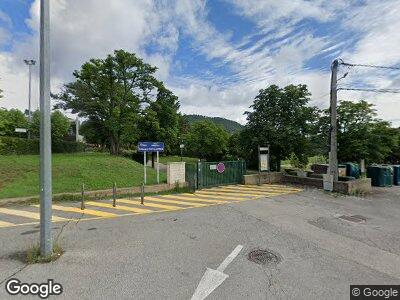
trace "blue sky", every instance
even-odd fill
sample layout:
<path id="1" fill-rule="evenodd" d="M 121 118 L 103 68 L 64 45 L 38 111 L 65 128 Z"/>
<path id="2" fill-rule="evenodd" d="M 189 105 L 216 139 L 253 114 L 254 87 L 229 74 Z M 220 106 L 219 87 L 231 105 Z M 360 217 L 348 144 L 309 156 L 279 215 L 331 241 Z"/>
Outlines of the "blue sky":
<path id="1" fill-rule="evenodd" d="M 389 65 L 400 65 L 400 39 L 399 26 L 400 2 L 396 0 L 368 1 L 288 0 L 208 0 L 113 0 L 51 0 L 52 45 L 52 90 L 57 91 L 62 84 L 72 80 L 72 72 L 88 59 L 94 57 L 102 57 L 116 49 L 121 48 L 135 52 L 148 62 L 159 67 L 157 76 L 180 97 L 182 112 L 225 117 L 245 123 L 243 113 L 251 104 L 259 89 L 264 88 L 271 84 L 283 85 L 306 83 L 312 93 L 311 104 L 327 108 L 328 103 L 330 64 L 333 59 L 339 57 L 349 62 Z M 26 68 L 21 61 L 26 58 L 38 59 L 38 0 L 0 0 L 0 87 L 5 91 L 1 106 L 25 109 L 27 94 L 26 83 L 27 77 Z M 380 88 L 400 88 L 399 74 L 370 70 L 353 68 L 346 79 L 341 82 L 343 86 L 366 86 Z M 400 125 L 399 110 L 393 109 L 399 104 L 400 96 L 394 95 L 342 91 L 338 98 L 354 100 L 365 99 L 376 104 L 380 117 L 391 121 L 396 125 Z M 37 104 L 38 86 L 37 69 L 34 78 L 34 100 Z M 341 68 L 341 74 L 349 70 Z"/>

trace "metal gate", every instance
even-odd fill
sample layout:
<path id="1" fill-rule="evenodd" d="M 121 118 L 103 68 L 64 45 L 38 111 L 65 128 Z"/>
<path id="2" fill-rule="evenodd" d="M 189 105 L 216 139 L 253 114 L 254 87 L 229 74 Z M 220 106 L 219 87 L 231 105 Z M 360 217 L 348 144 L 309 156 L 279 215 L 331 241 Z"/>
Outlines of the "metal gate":
<path id="1" fill-rule="evenodd" d="M 186 180 L 193 189 L 199 189 L 207 187 L 241 183 L 246 172 L 246 166 L 244 160 L 239 160 L 237 161 L 206 162 L 201 161 L 194 164 L 186 164 Z"/>

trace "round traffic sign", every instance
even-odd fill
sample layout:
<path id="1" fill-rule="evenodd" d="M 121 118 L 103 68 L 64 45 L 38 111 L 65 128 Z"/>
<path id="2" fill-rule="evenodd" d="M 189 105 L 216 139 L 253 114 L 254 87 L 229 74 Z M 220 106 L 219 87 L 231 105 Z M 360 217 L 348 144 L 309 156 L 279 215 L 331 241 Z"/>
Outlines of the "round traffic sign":
<path id="1" fill-rule="evenodd" d="M 217 164 L 217 172 L 219 173 L 223 173 L 225 171 L 225 167 L 224 163 L 221 162 Z"/>

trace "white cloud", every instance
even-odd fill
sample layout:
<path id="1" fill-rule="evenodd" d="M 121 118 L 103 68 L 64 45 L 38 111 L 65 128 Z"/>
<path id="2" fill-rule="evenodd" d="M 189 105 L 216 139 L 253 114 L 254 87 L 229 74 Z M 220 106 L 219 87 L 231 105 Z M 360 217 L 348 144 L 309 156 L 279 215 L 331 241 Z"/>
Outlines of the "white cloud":
<path id="1" fill-rule="evenodd" d="M 259 89 L 274 83 L 280 85 L 306 83 L 313 94 L 313 104 L 328 107 L 330 66 L 323 69 L 305 68 L 308 61 L 319 55 L 326 58 L 342 57 L 347 61 L 391 65 L 400 63 L 400 55 L 397 51 L 400 45 L 399 17 L 400 4 L 397 0 L 371 1 L 353 3 L 343 0 L 332 1 L 324 0 L 309 1 L 301 0 L 260 0 L 256 1 L 236 0 L 225 0 L 232 5 L 232 11 L 254 23 L 253 33 L 243 37 L 241 42 L 232 42 L 232 35 L 219 32 L 208 19 L 209 2 L 202 0 L 84 0 L 53 0 L 51 4 L 52 74 L 53 89 L 72 78 L 72 72 L 91 57 L 102 57 L 116 49 L 121 48 L 138 53 L 144 60 L 158 67 L 157 75 L 180 97 L 183 112 L 227 117 L 244 123 L 243 112 L 248 109 Z M 30 10 L 30 18 L 26 21 L 34 34 L 22 36 L 13 31 L 11 52 L 0 52 L 0 85 L 4 92 L 3 106 L 25 108 L 27 95 L 27 69 L 22 60 L 26 58 L 38 58 L 38 48 L 39 0 L 35 0 Z M 195 52 L 206 58 L 210 68 L 196 78 L 191 74 L 177 76 L 173 71 L 186 62 L 175 56 L 183 37 L 188 37 Z M 399 87 L 400 78 L 389 74 L 353 70 L 342 84 L 374 84 L 380 87 Z M 356 99 L 364 98 L 376 103 L 381 117 L 387 119 L 398 119 L 394 104 L 400 96 L 352 93 L 342 91 L 340 97 Z M 7 41 L 12 24 L 11 19 L 0 11 L 0 40 Z M 316 28 L 298 25 L 305 20 L 311 20 L 315 26 L 329 22 L 336 22 L 335 32 L 316 32 Z M 34 78 L 34 104 L 37 99 L 37 72 Z M 225 75 L 214 72 L 220 68 L 225 70 Z M 342 39 L 342 34 L 350 32 L 352 36 Z M 146 48 L 150 43 L 153 48 L 150 52 Z"/>

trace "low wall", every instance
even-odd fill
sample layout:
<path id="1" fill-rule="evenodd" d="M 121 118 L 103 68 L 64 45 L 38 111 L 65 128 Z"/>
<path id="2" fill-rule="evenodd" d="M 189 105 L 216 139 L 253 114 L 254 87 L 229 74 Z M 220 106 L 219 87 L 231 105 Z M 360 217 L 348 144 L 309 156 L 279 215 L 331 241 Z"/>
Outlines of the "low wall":
<path id="1" fill-rule="evenodd" d="M 282 182 L 283 178 L 283 173 L 279 172 L 264 172 L 259 175 L 259 174 L 244 175 L 243 178 L 243 184 L 248 185 L 253 185 L 261 183 L 261 184 L 268 183 L 277 183 Z"/>
<path id="2" fill-rule="evenodd" d="M 356 180 L 346 181 L 342 181 L 334 182 L 333 191 L 345 194 L 362 193 L 367 193 L 371 192 L 372 188 L 371 183 L 371 178 L 361 178 Z M 292 184 L 296 184 L 315 187 L 318 188 L 323 189 L 323 180 L 319 178 L 304 177 L 300 177 L 289 175 L 283 175 L 283 182 Z"/>

